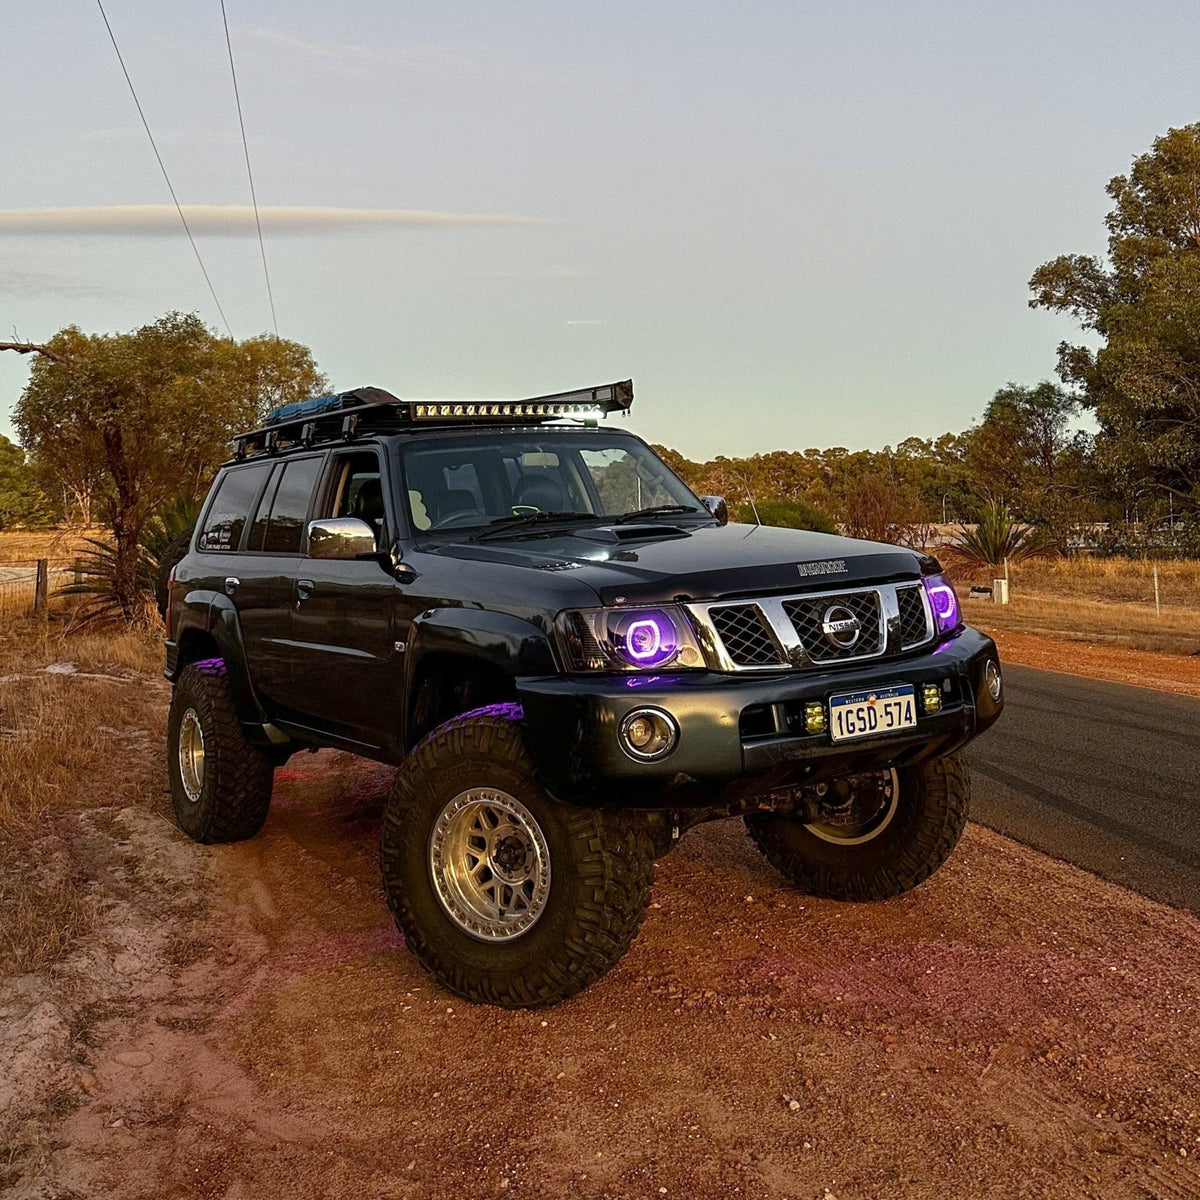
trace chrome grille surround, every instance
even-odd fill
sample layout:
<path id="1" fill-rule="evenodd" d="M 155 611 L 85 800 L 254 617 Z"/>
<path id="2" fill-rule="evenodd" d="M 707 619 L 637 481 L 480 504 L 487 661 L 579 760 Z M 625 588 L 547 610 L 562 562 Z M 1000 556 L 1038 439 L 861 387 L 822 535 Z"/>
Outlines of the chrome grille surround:
<path id="1" fill-rule="evenodd" d="M 828 591 L 685 604 L 710 664 L 723 671 L 736 672 L 804 669 L 890 657 L 932 641 L 934 633 L 932 616 L 922 585 L 916 581 Z M 824 614 L 833 607 L 846 607 L 857 616 L 875 617 L 864 622 L 863 631 L 853 647 L 840 646 L 820 632 Z M 734 635 L 727 644 L 724 632 L 736 630 L 739 635 L 748 629 L 753 633 L 752 647 Z M 921 627 L 915 601 L 919 599 Z"/>

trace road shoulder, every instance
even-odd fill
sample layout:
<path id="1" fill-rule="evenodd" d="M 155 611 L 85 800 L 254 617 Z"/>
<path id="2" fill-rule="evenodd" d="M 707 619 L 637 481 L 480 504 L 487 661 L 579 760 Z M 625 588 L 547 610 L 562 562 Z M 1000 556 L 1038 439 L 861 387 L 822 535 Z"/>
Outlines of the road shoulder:
<path id="1" fill-rule="evenodd" d="M 1002 664 L 1017 665 L 1147 688 L 1200 698 L 1200 656 L 1137 650 L 1098 644 L 1084 640 L 1067 640 L 989 628 L 983 621 L 977 626 L 996 640 Z"/>

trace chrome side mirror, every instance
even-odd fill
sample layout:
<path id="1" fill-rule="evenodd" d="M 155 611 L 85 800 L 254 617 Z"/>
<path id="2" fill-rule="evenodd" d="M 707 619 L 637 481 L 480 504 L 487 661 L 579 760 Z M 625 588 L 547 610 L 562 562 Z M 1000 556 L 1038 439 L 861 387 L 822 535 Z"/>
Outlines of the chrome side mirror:
<path id="1" fill-rule="evenodd" d="M 701 501 L 710 514 L 716 518 L 720 525 L 727 525 L 729 518 L 728 507 L 724 497 L 708 495 L 701 497 Z"/>
<path id="2" fill-rule="evenodd" d="M 374 531 L 364 520 L 351 517 L 319 519 L 310 523 L 308 529 L 308 555 L 315 559 L 338 560 L 353 560 L 365 556 L 373 556 L 378 553 Z"/>

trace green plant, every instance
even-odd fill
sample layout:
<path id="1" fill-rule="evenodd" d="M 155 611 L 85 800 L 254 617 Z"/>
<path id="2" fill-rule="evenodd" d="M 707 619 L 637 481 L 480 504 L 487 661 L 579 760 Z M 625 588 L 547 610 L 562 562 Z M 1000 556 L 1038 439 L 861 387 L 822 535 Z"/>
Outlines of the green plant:
<path id="1" fill-rule="evenodd" d="M 79 555 L 79 580 L 58 590 L 57 595 L 88 597 L 75 613 L 74 624 L 115 622 L 124 618 L 128 623 L 138 625 L 153 624 L 161 566 L 177 541 L 192 529 L 198 517 L 201 502 L 185 492 L 157 510 L 146 523 L 139 542 L 135 578 L 139 602 L 132 614 L 127 601 L 123 602 L 118 588 L 119 564 L 117 549 L 112 542 L 86 537 L 87 546 Z"/>
<path id="2" fill-rule="evenodd" d="M 947 556 L 969 567 L 983 567 L 1002 568 L 1006 562 L 1013 564 L 1032 558 L 1052 554 L 1056 549 L 1056 542 L 1043 529 L 1015 522 L 1006 506 L 992 501 L 984 509 L 975 528 L 960 526 L 954 541 L 949 547 Z"/>
<path id="3" fill-rule="evenodd" d="M 763 525 L 831 533 L 837 532 L 833 519 L 824 511 L 802 500 L 758 501 L 757 508 L 759 519 Z M 748 502 L 738 507 L 736 519 L 741 523 L 756 524 L 754 511 Z"/>

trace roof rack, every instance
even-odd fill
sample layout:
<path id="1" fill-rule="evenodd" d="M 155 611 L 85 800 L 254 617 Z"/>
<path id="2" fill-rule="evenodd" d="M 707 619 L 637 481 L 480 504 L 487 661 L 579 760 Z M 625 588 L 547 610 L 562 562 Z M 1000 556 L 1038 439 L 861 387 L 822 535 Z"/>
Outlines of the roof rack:
<path id="1" fill-rule="evenodd" d="M 329 441 L 349 440 L 368 432 L 393 432 L 418 426 L 504 425 L 538 423 L 570 419 L 593 421 L 612 412 L 628 412 L 634 396 L 631 379 L 600 386 L 512 401 L 480 400 L 403 400 L 382 389 L 369 386 L 285 405 L 271 411 L 261 427 L 234 437 L 237 458 Z"/>

